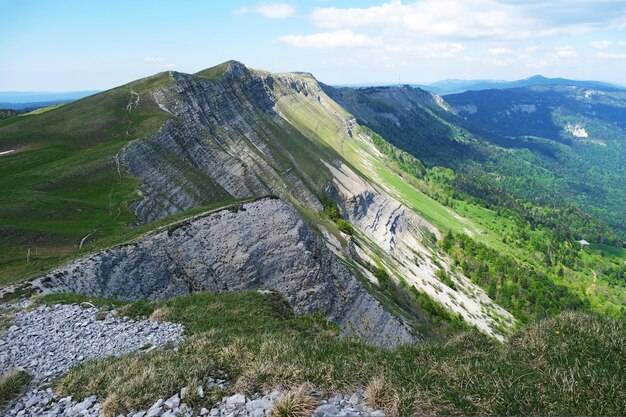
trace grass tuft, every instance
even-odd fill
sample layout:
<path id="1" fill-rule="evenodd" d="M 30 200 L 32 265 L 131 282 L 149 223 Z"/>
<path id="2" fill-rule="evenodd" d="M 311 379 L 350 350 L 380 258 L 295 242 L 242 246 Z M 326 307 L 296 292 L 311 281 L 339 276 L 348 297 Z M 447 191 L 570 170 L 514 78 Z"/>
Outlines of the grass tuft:
<path id="1" fill-rule="evenodd" d="M 272 411 L 272 415 L 278 417 L 307 417 L 311 415 L 315 408 L 317 402 L 315 398 L 311 396 L 312 386 L 308 384 L 304 384 L 296 389 L 288 392 L 274 404 Z"/>
<path id="2" fill-rule="evenodd" d="M 400 398 L 398 394 L 391 384 L 387 380 L 382 377 L 377 376 L 370 380 L 366 387 L 365 394 L 365 400 L 368 405 L 375 410 L 383 410 L 388 415 L 397 415 L 400 402 Z"/>
<path id="3" fill-rule="evenodd" d="M 1 376 L 0 377 L 0 409 L 6 405 L 12 400 L 18 397 L 23 391 L 30 381 L 31 377 L 26 371 L 13 369 Z"/>

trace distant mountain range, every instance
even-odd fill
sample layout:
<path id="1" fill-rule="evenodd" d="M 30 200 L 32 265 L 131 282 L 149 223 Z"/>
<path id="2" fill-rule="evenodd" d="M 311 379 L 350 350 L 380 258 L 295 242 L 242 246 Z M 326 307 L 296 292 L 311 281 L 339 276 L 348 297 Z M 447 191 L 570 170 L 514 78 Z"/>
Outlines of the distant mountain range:
<path id="1" fill-rule="evenodd" d="M 569 86 L 615 92 L 620 91 L 626 91 L 626 87 L 604 82 L 571 80 L 563 78 L 550 78 L 540 75 L 536 75 L 525 79 L 512 81 L 498 80 L 469 80 L 451 79 L 443 80 L 430 84 L 407 83 L 403 85 L 420 88 L 439 95 L 445 95 L 462 93 L 468 91 L 477 91 L 493 89 L 504 89 L 539 86 Z M 98 93 L 100 90 L 84 90 L 86 91 L 54 92 L 36 92 L 0 91 L 0 109 L 10 109 L 24 111 L 28 111 L 63 103 L 66 103 Z M 399 84 L 393 83 L 361 83 L 363 84 L 335 85 L 337 87 L 348 87 L 355 88 L 379 86 L 394 86 Z"/>
<path id="2" fill-rule="evenodd" d="M 584 81 L 561 78 L 550 78 L 540 75 L 536 75 L 525 79 L 511 81 L 499 80 L 467 80 L 453 79 L 443 80 L 430 84 L 421 84 L 411 83 L 405 84 L 413 87 L 417 87 L 439 95 L 455 94 L 470 91 L 476 91 L 494 89 L 504 89 L 524 87 L 543 86 L 570 86 L 608 91 L 626 91 L 626 87 L 621 86 L 609 83 L 594 81 Z M 356 84 L 344 86 L 355 88 L 361 87 L 384 86 L 398 85 L 394 83 L 370 83 L 368 84 Z"/>
<path id="3" fill-rule="evenodd" d="M 97 90 L 87 90 L 85 91 L 61 92 L 24 92 L 12 91 L 0 92 L 0 108 L 6 109 L 25 110 L 32 110 L 57 104 L 70 102 L 100 92 Z"/>

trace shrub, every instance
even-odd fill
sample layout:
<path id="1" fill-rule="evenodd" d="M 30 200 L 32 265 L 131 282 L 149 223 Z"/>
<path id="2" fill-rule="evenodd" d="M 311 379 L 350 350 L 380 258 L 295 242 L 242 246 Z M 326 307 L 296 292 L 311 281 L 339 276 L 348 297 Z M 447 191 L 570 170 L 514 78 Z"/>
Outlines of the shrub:
<path id="1" fill-rule="evenodd" d="M 377 267 L 373 267 L 372 272 L 374 275 L 378 280 L 380 284 L 384 284 L 388 283 L 390 278 L 388 273 L 387 272 L 384 268 Z"/>
<path id="2" fill-rule="evenodd" d="M 456 290 L 456 286 L 454 282 L 448 274 L 443 269 L 439 269 L 438 271 L 437 269 L 436 275 L 441 281 L 442 282 L 454 290 Z"/>
<path id="3" fill-rule="evenodd" d="M 326 216 L 333 221 L 336 222 L 341 218 L 341 216 L 339 208 L 335 202 L 327 196 L 323 195 L 321 199 L 323 207 L 323 211 Z"/>

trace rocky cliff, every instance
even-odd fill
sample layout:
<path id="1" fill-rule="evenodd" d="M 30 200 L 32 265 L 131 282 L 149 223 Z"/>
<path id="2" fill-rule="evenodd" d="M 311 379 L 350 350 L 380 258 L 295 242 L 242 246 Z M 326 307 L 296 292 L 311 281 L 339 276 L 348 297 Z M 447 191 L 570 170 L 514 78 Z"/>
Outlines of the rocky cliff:
<path id="1" fill-rule="evenodd" d="M 239 198 L 279 195 L 281 202 L 269 200 L 245 206 L 245 211 L 202 217 L 168 234 L 163 231 L 133 244 L 125 245 L 79 260 L 45 278 L 50 290 L 130 298 L 162 298 L 197 290 L 232 291 L 266 287 L 282 292 L 299 313 L 321 313 L 341 324 L 346 332 L 351 331 L 380 344 L 391 344 L 412 339 L 404 326 L 364 289 L 370 288 L 381 303 L 395 303 L 370 271 L 374 265 L 385 269 L 395 282 L 412 286 L 487 333 L 501 337 L 502 326 L 514 323 L 514 319 L 485 295 L 483 290 L 452 269 L 446 257 L 425 243 L 427 237 L 440 231 L 406 203 L 415 199 L 426 202 L 412 186 L 397 183 L 398 175 L 390 170 L 369 136 L 350 114 L 329 97 L 311 75 L 298 73 L 276 74 L 249 69 L 234 61 L 196 74 L 166 73 L 159 76 L 161 82 L 138 97 L 129 87 L 127 110 L 131 115 L 150 102 L 171 116 L 154 135 L 131 142 L 116 157 L 119 167 L 141 180 L 139 199 L 132 206 L 139 223 L 146 223 L 211 203 L 225 204 Z M 350 237 L 341 234 L 335 223 L 320 215 L 322 194 L 329 194 L 340 207 L 344 218 L 353 224 L 356 233 Z M 454 277 L 458 289 L 447 287 L 436 275 L 441 267 Z M 428 317 L 409 317 L 398 304 L 393 311 L 408 320 L 428 321 Z M 361 286 L 352 273 L 369 280 Z M 311 230 L 321 230 L 322 239 Z"/>
<path id="2" fill-rule="evenodd" d="M 120 158 L 127 170 L 144 182 L 141 187 L 142 199 L 133 207 L 140 222 L 149 222 L 185 210 L 232 197 L 239 198 L 275 194 L 302 202 L 317 209 L 322 208 L 313 191 L 328 177 L 323 173 L 324 168 L 306 171 L 307 161 L 314 161 L 319 158 L 315 150 L 292 125 L 279 115 L 275 108 L 273 89 L 277 86 L 272 75 L 249 70 L 240 63 L 230 62 L 218 78 L 207 79 L 201 75 L 170 73 L 173 81 L 169 86 L 154 91 L 152 95 L 162 109 L 176 116 L 176 120 L 168 122 L 152 137 L 134 142 L 123 150 Z M 295 142 L 301 145 L 296 149 L 292 148 Z"/>
<path id="3" fill-rule="evenodd" d="M 340 325 L 344 334 L 360 336 L 376 344 L 390 346 L 415 340 L 406 327 L 378 303 L 291 207 L 279 199 L 262 199 L 203 217 L 197 218 L 179 226 L 151 234 L 134 243 L 120 246 L 80 260 L 53 272 L 41 280 L 41 287 L 48 292 L 74 292 L 84 294 L 133 300 L 165 298 L 201 290 L 220 291 L 240 291 L 254 289 L 272 289 L 284 295 L 298 314 L 322 314 Z"/>

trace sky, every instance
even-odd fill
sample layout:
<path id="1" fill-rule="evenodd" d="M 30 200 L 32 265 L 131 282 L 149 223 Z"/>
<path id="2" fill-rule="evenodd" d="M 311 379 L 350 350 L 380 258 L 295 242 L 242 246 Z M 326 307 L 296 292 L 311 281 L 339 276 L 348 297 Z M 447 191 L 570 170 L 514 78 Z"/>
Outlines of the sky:
<path id="1" fill-rule="evenodd" d="M 251 67 L 275 72 L 304 71 L 312 73 L 321 81 L 331 84 L 384 83 L 428 83 L 444 79 L 521 79 L 537 74 L 554 77 L 608 81 L 626 85 L 626 0 L 565 0 L 557 1 L 521 0 L 336 0 L 276 1 L 152 0 L 0 0 L 0 91 L 65 91 L 107 89 L 157 72 L 170 70 L 192 73 L 233 58 Z"/>

